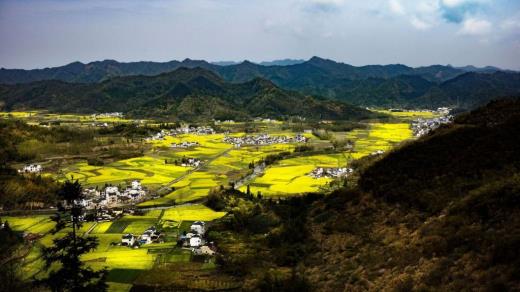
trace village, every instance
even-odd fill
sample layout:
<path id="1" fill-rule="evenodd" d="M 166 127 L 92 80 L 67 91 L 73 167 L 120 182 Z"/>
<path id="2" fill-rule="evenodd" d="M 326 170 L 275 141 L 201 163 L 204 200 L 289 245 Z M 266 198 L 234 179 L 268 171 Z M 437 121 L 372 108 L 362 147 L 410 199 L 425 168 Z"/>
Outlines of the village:
<path id="1" fill-rule="evenodd" d="M 197 255 L 215 255 L 215 245 L 211 242 L 207 242 L 205 237 L 206 229 L 206 223 L 202 221 L 196 221 L 191 224 L 189 232 L 183 231 L 178 233 L 176 246 L 180 248 L 191 250 L 192 254 Z M 143 245 L 154 243 L 162 243 L 165 241 L 165 237 L 164 233 L 158 230 L 155 226 L 151 226 L 140 235 L 137 236 L 131 233 L 122 235 L 120 245 L 134 248 L 138 248 Z"/>
<path id="2" fill-rule="evenodd" d="M 202 135 L 206 135 L 215 134 L 216 132 L 212 127 L 206 126 L 191 127 L 189 126 L 183 126 L 175 129 L 167 130 L 168 129 L 163 129 L 150 137 L 146 138 L 146 141 L 149 141 L 164 140 L 164 138 L 168 136 L 172 136 L 174 137 L 178 135 L 189 134 Z"/>
<path id="3" fill-rule="evenodd" d="M 316 179 L 323 178 L 334 178 L 345 177 L 352 173 L 354 169 L 350 168 L 328 168 L 318 167 L 308 174 L 311 177 Z"/>
<path id="4" fill-rule="evenodd" d="M 141 183 L 135 179 L 130 185 L 123 189 L 118 186 L 107 185 L 101 190 L 93 187 L 84 189 L 83 194 L 85 198 L 75 204 L 80 205 L 86 209 L 94 209 L 102 207 L 114 207 L 126 204 L 134 204 L 143 201 L 147 194 L 146 189 L 142 187 Z"/>
<path id="5" fill-rule="evenodd" d="M 295 137 L 281 136 L 271 136 L 268 134 L 261 134 L 254 136 L 236 137 L 228 136 L 224 137 L 223 141 L 227 143 L 232 144 L 237 148 L 239 148 L 243 145 L 266 145 L 276 144 L 299 143 L 306 143 L 308 140 L 308 138 L 298 133 Z"/>
<path id="6" fill-rule="evenodd" d="M 180 143 L 173 143 L 169 146 L 172 148 L 179 148 L 184 149 L 194 147 L 196 147 L 200 145 L 198 142 L 194 142 L 184 141 Z"/>
<path id="7" fill-rule="evenodd" d="M 412 121 L 411 126 L 414 137 L 420 137 L 426 135 L 432 131 L 438 128 L 442 125 L 448 124 L 452 123 L 454 118 L 452 115 L 447 114 L 442 116 L 431 119 L 424 119 L 420 118 L 414 121 Z"/>

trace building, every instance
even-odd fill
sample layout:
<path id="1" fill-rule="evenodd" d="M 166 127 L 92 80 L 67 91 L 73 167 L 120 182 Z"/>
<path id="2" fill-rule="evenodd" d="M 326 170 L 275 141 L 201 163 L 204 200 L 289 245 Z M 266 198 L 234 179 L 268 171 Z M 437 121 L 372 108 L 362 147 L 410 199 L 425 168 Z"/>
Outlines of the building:
<path id="1" fill-rule="evenodd" d="M 122 236 L 121 244 L 124 246 L 133 246 L 135 242 L 135 236 L 132 234 L 127 234 Z"/>
<path id="2" fill-rule="evenodd" d="M 30 165 L 26 165 L 21 169 L 17 171 L 20 173 L 40 173 L 43 169 L 41 165 L 37 164 L 28 164 Z"/>
<path id="3" fill-rule="evenodd" d="M 194 248 L 201 246 L 202 242 L 202 240 L 200 236 L 198 235 L 194 235 L 189 239 L 190 247 L 196 247 Z"/>
<path id="4" fill-rule="evenodd" d="M 204 235 L 205 231 L 205 223 L 201 221 L 196 221 L 190 226 L 190 230 L 194 233 L 201 235 Z"/>

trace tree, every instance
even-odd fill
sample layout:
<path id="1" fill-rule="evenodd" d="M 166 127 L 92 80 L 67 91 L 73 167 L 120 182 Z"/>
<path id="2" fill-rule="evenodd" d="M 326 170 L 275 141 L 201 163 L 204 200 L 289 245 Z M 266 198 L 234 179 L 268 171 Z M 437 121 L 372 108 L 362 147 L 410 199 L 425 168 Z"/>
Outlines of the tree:
<path id="1" fill-rule="evenodd" d="M 57 192 L 57 197 L 65 202 L 59 210 L 57 214 L 51 218 L 57 223 L 54 232 L 56 232 L 68 226 L 72 226 L 72 231 L 67 233 L 64 237 L 53 240 L 54 246 L 42 248 L 42 257 L 47 271 L 54 263 L 59 263 L 60 269 L 50 271 L 48 278 L 36 281 L 36 285 L 41 285 L 49 287 L 53 291 L 106 291 L 107 287 L 106 283 L 107 269 L 95 271 L 88 267 L 80 260 L 80 256 L 94 249 L 98 246 L 98 239 L 95 237 L 77 237 L 76 230 L 81 227 L 81 223 L 83 208 L 79 203 L 84 197 L 82 190 L 81 184 L 77 181 L 66 181 Z"/>

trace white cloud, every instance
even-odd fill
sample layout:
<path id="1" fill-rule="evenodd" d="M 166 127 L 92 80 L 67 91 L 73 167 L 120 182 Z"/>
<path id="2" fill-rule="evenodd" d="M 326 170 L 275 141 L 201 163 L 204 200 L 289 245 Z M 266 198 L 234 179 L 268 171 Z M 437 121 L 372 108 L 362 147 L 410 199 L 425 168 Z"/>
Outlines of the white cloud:
<path id="1" fill-rule="evenodd" d="M 389 0 L 389 5 L 390 9 L 393 13 L 402 15 L 405 14 L 405 11 L 403 6 L 399 0 Z"/>
<path id="2" fill-rule="evenodd" d="M 410 20 L 411 23 L 416 29 L 423 30 L 429 29 L 432 25 L 431 24 L 424 21 L 414 16 L 412 16 Z"/>
<path id="3" fill-rule="evenodd" d="M 516 19 L 512 18 L 503 21 L 500 26 L 501 29 L 508 30 L 520 30 L 520 19 Z"/>
<path id="4" fill-rule="evenodd" d="M 460 5 L 464 3 L 465 2 L 467 1 L 465 0 L 442 0 L 442 3 L 446 6 L 451 7 L 455 7 Z"/>
<path id="5" fill-rule="evenodd" d="M 459 29 L 459 34 L 466 35 L 482 36 L 490 33 L 492 29 L 492 23 L 486 20 L 479 19 L 473 18 L 467 18 L 462 24 L 462 26 L 460 30 Z"/>

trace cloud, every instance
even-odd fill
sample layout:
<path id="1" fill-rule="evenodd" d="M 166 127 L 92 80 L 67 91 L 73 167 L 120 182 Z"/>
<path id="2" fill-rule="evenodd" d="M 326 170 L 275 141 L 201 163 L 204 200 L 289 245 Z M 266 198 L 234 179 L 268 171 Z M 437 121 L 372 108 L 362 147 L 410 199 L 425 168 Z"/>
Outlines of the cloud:
<path id="1" fill-rule="evenodd" d="M 459 29 L 459 34 L 464 35 L 468 35 L 479 36 L 486 35 L 490 33 L 492 29 L 492 23 L 486 20 L 479 19 L 473 18 L 469 18 L 465 20 L 464 21 L 460 30 Z"/>
<path id="2" fill-rule="evenodd" d="M 404 15 L 405 13 L 404 7 L 403 6 L 399 0 L 389 0 L 389 3 L 390 11 L 396 14 Z"/>
<path id="3" fill-rule="evenodd" d="M 303 1 L 305 10 L 309 12 L 335 12 L 339 11 L 342 6 L 345 2 L 345 0 L 305 0 L 307 1 Z"/>
<path id="4" fill-rule="evenodd" d="M 483 10 L 489 2 L 486 0 L 440 0 L 440 10 L 445 21 L 453 23 L 462 23 L 467 17 L 476 13 Z"/>
<path id="5" fill-rule="evenodd" d="M 417 29 L 422 30 L 430 29 L 429 28 L 433 26 L 431 24 L 424 21 L 414 16 L 412 16 L 410 20 L 411 24 Z"/>

